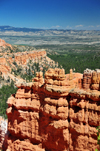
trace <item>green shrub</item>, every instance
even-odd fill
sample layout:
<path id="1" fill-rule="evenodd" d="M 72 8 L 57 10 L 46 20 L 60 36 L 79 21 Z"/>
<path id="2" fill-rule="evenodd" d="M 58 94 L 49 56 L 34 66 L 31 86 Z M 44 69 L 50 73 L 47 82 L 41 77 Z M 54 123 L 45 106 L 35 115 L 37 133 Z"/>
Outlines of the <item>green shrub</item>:
<path id="1" fill-rule="evenodd" d="M 99 146 L 99 150 L 97 149 L 94 151 L 100 151 L 100 127 L 99 125 L 96 129 L 98 130 L 97 135 L 97 143 Z"/>
<path id="2" fill-rule="evenodd" d="M 1 89 L 0 90 L 0 116 L 4 116 L 2 117 L 7 118 L 6 112 L 7 106 L 8 108 L 6 101 L 7 103 L 7 100 L 11 95 L 12 94 L 16 93 L 17 89 L 14 85 L 13 80 L 10 85 L 3 85 Z"/>

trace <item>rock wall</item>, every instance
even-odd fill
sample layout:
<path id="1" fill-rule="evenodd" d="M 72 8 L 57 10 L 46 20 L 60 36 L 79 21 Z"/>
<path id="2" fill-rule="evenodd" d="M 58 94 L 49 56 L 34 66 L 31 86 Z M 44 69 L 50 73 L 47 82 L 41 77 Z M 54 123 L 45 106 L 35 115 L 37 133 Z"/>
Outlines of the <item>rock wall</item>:
<path id="1" fill-rule="evenodd" d="M 16 69 L 17 70 L 16 66 L 13 64 L 14 62 L 18 65 L 22 66 L 23 69 L 26 69 L 27 68 L 27 64 L 31 59 L 32 63 L 38 62 L 42 64 L 44 63 L 43 60 L 48 60 L 48 64 L 51 60 L 52 61 L 51 59 L 46 56 L 46 51 L 37 50 L 37 51 L 22 52 L 12 53 L 14 54 L 10 53 L 9 56 L 5 55 L 5 53 L 1 54 L 4 56 L 0 57 L 0 74 L 3 78 L 4 77 L 5 80 L 9 78 L 9 74 L 11 73 L 12 69 Z M 53 62 L 54 64 L 54 61 Z"/>
<path id="2" fill-rule="evenodd" d="M 31 60 L 34 64 L 34 62 L 38 62 L 41 61 L 42 63 L 42 59 L 45 58 L 48 60 L 51 59 L 47 57 L 46 55 L 46 51 L 44 49 L 36 50 L 28 51 L 20 52 L 16 52 L 15 54 L 14 49 L 14 47 L 10 44 L 6 43 L 4 40 L 0 39 L 0 72 L 4 78 L 6 73 L 7 74 L 9 72 L 11 72 L 11 69 L 14 68 L 16 69 L 16 67 L 13 63 L 15 62 L 17 65 L 21 65 L 23 67 L 27 66 L 27 63 Z M 13 52 L 13 53 L 11 52 L 12 50 Z M 49 60 L 51 61 L 53 60 Z"/>
<path id="3" fill-rule="evenodd" d="M 42 59 L 40 58 L 46 57 L 46 51 L 40 51 L 42 50 L 38 51 L 40 50 L 36 51 L 24 52 L 21 52 L 15 53 L 15 58 L 13 60 L 19 65 L 26 65 L 29 61 L 30 60 L 34 61 L 32 62 L 37 62 L 35 61 Z M 12 63 L 12 60 L 11 61 Z"/>
<path id="4" fill-rule="evenodd" d="M 9 62 L 11 65 L 14 61 L 19 65 L 25 65 L 30 61 L 28 60 L 33 60 L 31 61 L 36 62 L 38 60 L 43 59 L 41 58 L 46 57 L 46 51 L 37 50 L 37 51 L 22 52 L 12 53 L 14 54 L 10 53 L 9 52 L 9 56 L 5 56 L 5 52 L 4 55 L 3 53 L 1 58 L 0 56 L 0 64 L 3 65 L 9 65 Z"/>
<path id="5" fill-rule="evenodd" d="M 87 69 L 85 70 L 83 75 L 78 73 L 73 73 L 72 69 L 69 74 L 65 75 L 64 69 L 59 69 L 49 69 L 45 74 L 45 79 L 43 79 L 42 72 L 38 73 L 31 83 L 17 83 L 18 90 L 14 96 L 14 94 L 7 100 L 8 106 L 7 112 L 8 120 L 8 134 L 5 142 L 3 148 L 4 151 L 28 151 L 26 150 L 33 151 L 95 151 L 96 148 L 98 148 L 97 141 L 97 132 L 96 128 L 100 123 L 100 104 L 99 77 L 99 70 L 92 71 Z"/>

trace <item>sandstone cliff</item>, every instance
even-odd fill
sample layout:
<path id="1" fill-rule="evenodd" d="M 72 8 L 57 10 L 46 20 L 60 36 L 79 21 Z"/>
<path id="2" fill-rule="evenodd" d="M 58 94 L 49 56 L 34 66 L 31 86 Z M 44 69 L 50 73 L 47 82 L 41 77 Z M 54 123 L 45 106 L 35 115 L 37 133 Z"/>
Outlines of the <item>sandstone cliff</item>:
<path id="1" fill-rule="evenodd" d="M 0 48 L 2 51 L 0 53 L 0 76 L 2 76 L 7 82 L 7 80 L 9 81 L 13 80 L 15 83 L 16 79 L 21 79 L 19 78 L 24 75 L 28 76 L 26 75 L 30 74 L 25 72 L 29 70 L 30 67 L 30 69 L 33 77 L 36 71 L 37 70 L 35 65 L 34 64 L 38 65 L 38 68 L 42 71 L 45 67 L 45 71 L 50 65 L 51 67 L 55 66 L 55 62 L 48 57 L 47 56 L 46 51 L 44 49 L 36 50 L 31 50 L 33 47 L 27 50 L 26 52 L 27 48 L 26 50 L 23 45 L 24 51 L 19 46 L 20 49 L 18 49 L 16 53 L 14 49 L 14 46 L 11 45 L 6 43 L 4 40 L 0 39 Z M 17 69 L 21 69 L 21 70 L 20 74 L 18 70 L 17 75 L 15 74 L 17 70 Z M 23 52 L 18 52 L 21 49 L 22 51 Z M 33 66 L 35 66 L 34 68 L 33 70 Z M 17 76 L 18 76 L 20 77 L 16 77 Z M 16 48 L 17 50 L 17 46 Z"/>
<path id="2" fill-rule="evenodd" d="M 49 69 L 45 74 L 45 79 L 43 79 L 42 72 L 38 73 L 31 83 L 16 83 L 18 88 L 17 93 L 12 95 L 7 101 L 8 107 L 7 111 L 8 121 L 8 134 L 4 143 L 3 150 L 6 151 L 28 151 L 26 150 L 33 151 L 95 151 L 96 148 L 98 148 L 97 141 L 97 132 L 96 128 L 100 123 L 100 80 L 99 74 L 100 70 L 90 71 L 92 70 L 86 69 L 83 74 L 75 73 L 70 69 L 70 74 L 65 75 L 64 69 L 60 69 L 56 68 L 57 69 Z"/>
<path id="3" fill-rule="evenodd" d="M 0 70 L 2 73 L 7 72 L 11 72 L 11 68 L 15 67 L 16 66 L 12 63 L 15 62 L 16 62 L 17 65 L 20 65 L 24 67 L 26 64 L 27 66 L 27 63 L 31 60 L 34 62 L 38 61 L 42 58 L 46 57 L 46 51 L 37 50 L 37 51 L 24 52 L 12 53 L 14 54 L 10 53 L 8 53 L 10 54 L 6 56 L 5 53 L 2 53 L 2 57 L 0 59 L 0 64 L 2 68 L 0 68 Z M 5 65 L 6 69 L 4 67 Z"/>

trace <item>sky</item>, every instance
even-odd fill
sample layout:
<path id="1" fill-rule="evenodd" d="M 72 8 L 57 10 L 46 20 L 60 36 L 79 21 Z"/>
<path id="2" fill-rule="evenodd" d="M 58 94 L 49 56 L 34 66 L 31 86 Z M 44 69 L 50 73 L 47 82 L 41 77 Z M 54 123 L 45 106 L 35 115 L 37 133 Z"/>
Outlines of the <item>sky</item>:
<path id="1" fill-rule="evenodd" d="M 49 29 L 67 29 L 86 30 L 100 30 L 100 0 L 0 0 L 0 26 L 9 25 L 9 26 L 18 27 L 36 28 Z"/>

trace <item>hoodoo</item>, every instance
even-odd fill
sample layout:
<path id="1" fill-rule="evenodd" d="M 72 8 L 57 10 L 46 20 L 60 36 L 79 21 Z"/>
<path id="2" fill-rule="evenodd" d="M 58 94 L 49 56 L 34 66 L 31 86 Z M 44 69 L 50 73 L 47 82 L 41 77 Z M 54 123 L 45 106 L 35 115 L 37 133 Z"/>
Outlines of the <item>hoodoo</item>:
<path id="1" fill-rule="evenodd" d="M 8 120 L 8 132 L 4 143 L 3 150 L 6 151 L 49 151 L 95 151 L 96 148 L 98 148 L 97 141 L 97 132 L 96 128 L 100 123 L 100 70 L 92 70 L 86 69 L 83 74 L 75 73 L 70 69 L 70 74 L 65 75 L 65 70 L 56 68 L 54 69 L 49 69 L 45 74 L 45 79 L 43 78 L 42 73 L 38 73 L 31 83 L 24 83 L 26 82 L 19 83 L 15 83 L 18 89 L 15 95 L 14 94 L 9 98 L 7 102 L 8 106 L 7 112 Z"/>

